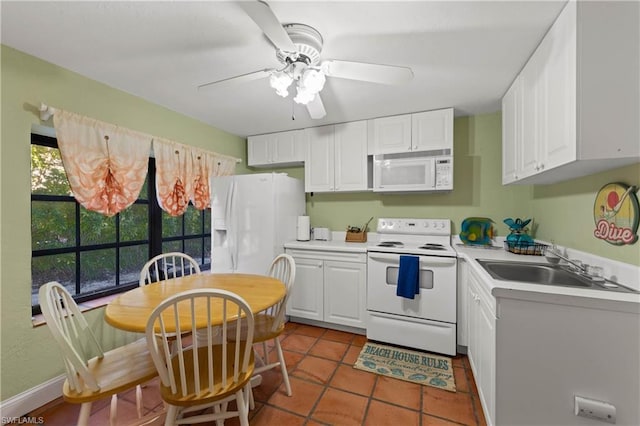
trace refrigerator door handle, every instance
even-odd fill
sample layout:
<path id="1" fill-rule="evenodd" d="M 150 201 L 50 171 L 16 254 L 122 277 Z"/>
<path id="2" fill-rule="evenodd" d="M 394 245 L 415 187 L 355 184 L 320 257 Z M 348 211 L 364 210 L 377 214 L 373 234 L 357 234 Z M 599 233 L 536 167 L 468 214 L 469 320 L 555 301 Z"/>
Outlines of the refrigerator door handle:
<path id="1" fill-rule="evenodd" d="M 229 251 L 231 259 L 231 264 L 233 272 L 235 272 L 237 268 L 237 256 L 238 247 L 237 240 L 236 205 L 236 183 L 233 179 L 228 194 L 227 214 L 228 230 L 227 229 L 228 236 L 227 236 L 229 243 Z"/>

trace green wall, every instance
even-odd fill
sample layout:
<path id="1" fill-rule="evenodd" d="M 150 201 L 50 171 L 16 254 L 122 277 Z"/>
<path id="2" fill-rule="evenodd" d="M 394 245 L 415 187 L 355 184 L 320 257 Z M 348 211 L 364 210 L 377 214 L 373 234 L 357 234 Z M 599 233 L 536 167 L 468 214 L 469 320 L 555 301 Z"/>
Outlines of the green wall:
<path id="1" fill-rule="evenodd" d="M 506 217 L 529 217 L 528 187 L 502 186 L 500 161 L 501 155 L 501 114 L 495 113 L 481 116 L 457 118 L 454 125 L 454 191 L 442 193 L 403 195 L 405 194 L 348 193 L 332 194 L 328 193 L 307 195 L 307 206 L 312 226 L 329 227 L 334 230 L 344 230 L 347 225 L 361 225 L 372 216 L 377 219 L 381 217 L 451 218 L 453 225 L 453 232 L 458 234 L 460 224 L 464 218 L 472 216 L 488 217 L 494 219 L 498 233 L 504 235 L 507 229 L 501 220 Z"/>
<path id="2" fill-rule="evenodd" d="M 30 293 L 31 280 L 30 201 L 30 135 L 32 123 L 52 126 L 51 122 L 41 123 L 37 110 L 40 102 L 147 133 L 241 158 L 246 158 L 246 145 L 245 140 L 136 97 L 114 89 L 2 45 L 1 56 L 1 98 L 0 181 L 0 256 L 1 260 L 0 281 L 1 308 L 0 399 L 4 400 L 63 373 L 62 361 L 46 327 L 32 327 Z M 89 312 L 88 318 L 107 349 L 120 344 L 130 338 L 107 325 L 102 318 L 103 309 Z M 238 173 L 248 172 L 244 165 L 238 165 Z"/>
<path id="3" fill-rule="evenodd" d="M 6 47 L 2 45 L 1 56 L 0 223 L 0 363 L 0 400 L 4 400 L 63 373 L 61 359 L 46 327 L 32 327 L 30 304 L 30 158 L 29 137 L 32 124 L 42 124 L 36 110 L 40 102 L 155 135 L 246 159 L 246 145 L 243 138 L 228 134 L 197 121 Z M 501 115 L 495 114 L 458 118 L 455 122 L 454 180 L 455 190 L 449 193 L 412 195 L 382 195 L 367 193 L 307 195 L 307 208 L 313 226 L 323 226 L 342 231 L 348 225 L 362 224 L 370 217 L 449 217 L 453 222 L 453 232 L 458 234 L 461 221 L 468 216 L 484 216 L 494 219 L 499 235 L 506 235 L 508 230 L 501 220 L 507 217 L 535 217 L 536 237 L 627 263 L 640 265 L 640 244 L 624 247 L 614 247 L 593 237 L 592 205 L 597 191 L 606 183 L 619 181 L 634 185 L 640 184 L 640 164 L 554 185 L 540 186 L 501 186 Z M 87 317 L 107 349 L 133 338 L 105 325 L 102 309 L 90 312 Z M 280 169 L 301 180 L 304 176 L 302 168 Z M 237 173 L 265 172 L 265 170 L 249 170 L 242 164 L 237 167 Z"/>
<path id="4" fill-rule="evenodd" d="M 595 228 L 593 213 L 594 202 L 598 192 L 604 185 L 614 182 L 620 182 L 640 187 L 640 163 L 605 172 L 552 185 L 536 185 L 530 189 L 529 201 L 532 213 L 539 224 L 538 238 L 548 241 L 554 241 L 558 244 L 630 264 L 640 265 L 640 241 L 632 245 L 615 246 L 594 237 L 593 232 Z"/>
<path id="5" fill-rule="evenodd" d="M 456 118 L 454 124 L 454 189 L 451 193 L 410 195 L 382 195 L 371 193 L 307 194 L 307 212 L 311 219 L 312 226 L 328 227 L 334 230 L 344 230 L 347 225 L 361 225 L 370 217 L 403 217 L 448 218 L 452 220 L 454 234 L 459 233 L 461 221 L 470 216 L 489 217 L 496 222 L 496 229 L 499 236 L 506 236 L 510 230 L 501 220 L 508 217 L 534 218 L 533 234 L 536 238 L 630 264 L 640 265 L 640 243 L 624 246 L 614 246 L 594 237 L 593 204 L 598 190 L 607 183 L 618 182 L 640 186 L 640 164 L 633 165 L 552 185 L 513 185 L 503 186 L 501 182 L 501 113 Z M 295 171 L 303 178 L 303 168 Z"/>

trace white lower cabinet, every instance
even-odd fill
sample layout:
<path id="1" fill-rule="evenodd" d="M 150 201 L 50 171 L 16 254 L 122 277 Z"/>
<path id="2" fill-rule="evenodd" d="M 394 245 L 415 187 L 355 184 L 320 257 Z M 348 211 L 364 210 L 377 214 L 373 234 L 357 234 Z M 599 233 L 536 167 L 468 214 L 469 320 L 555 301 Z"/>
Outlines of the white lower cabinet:
<path id="1" fill-rule="evenodd" d="M 310 259 L 298 257 L 294 257 L 296 265 L 296 275 L 293 289 L 289 298 L 287 306 L 287 315 L 322 321 L 324 316 L 323 300 L 324 288 L 324 261 L 317 259 Z"/>
<path id="2" fill-rule="evenodd" d="M 496 339 L 496 331 L 495 300 L 482 285 L 471 269 L 467 271 L 467 326 L 468 340 L 467 353 L 477 386 L 487 425 L 495 424 Z"/>
<path id="3" fill-rule="evenodd" d="M 467 319 L 468 311 L 468 294 L 468 274 L 469 267 L 467 261 L 463 258 L 458 258 L 457 267 L 457 345 L 459 346 L 468 347 L 468 323 Z"/>
<path id="4" fill-rule="evenodd" d="M 293 288 L 287 304 L 287 315 L 294 317 L 302 318 L 359 328 L 365 328 L 366 298 L 366 253 L 341 252 L 329 251 L 294 249 L 286 249 L 286 253 L 292 255 L 296 263 L 296 276 Z"/>

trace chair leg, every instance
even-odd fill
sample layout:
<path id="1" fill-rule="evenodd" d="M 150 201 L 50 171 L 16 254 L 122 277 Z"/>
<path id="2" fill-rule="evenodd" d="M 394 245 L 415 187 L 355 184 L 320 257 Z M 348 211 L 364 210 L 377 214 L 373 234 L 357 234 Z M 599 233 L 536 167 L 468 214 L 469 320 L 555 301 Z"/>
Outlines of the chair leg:
<path id="1" fill-rule="evenodd" d="M 269 363 L 269 358 L 267 345 L 267 341 L 263 341 L 262 344 L 263 345 L 264 361 L 265 365 L 268 365 Z"/>
<path id="2" fill-rule="evenodd" d="M 165 426 L 172 426 L 175 424 L 176 416 L 177 418 L 178 407 L 177 407 L 173 405 L 168 405 L 167 403 L 167 411 L 165 421 Z"/>
<path id="3" fill-rule="evenodd" d="M 137 414 L 139 419 L 142 418 L 142 413 L 143 415 L 142 408 L 142 388 L 139 384 L 136 387 L 136 406 Z"/>
<path id="4" fill-rule="evenodd" d="M 91 412 L 92 403 L 90 402 L 86 402 L 81 405 L 81 407 L 78 419 L 78 426 L 88 426 L 88 423 Z"/>
<path id="5" fill-rule="evenodd" d="M 282 349 L 280 343 L 279 338 L 277 337 L 274 339 L 280 364 L 282 374 L 288 396 L 292 395 L 291 387 L 289 379 L 286 365 Z"/>
<path id="6" fill-rule="evenodd" d="M 247 401 L 246 398 L 247 392 L 251 392 L 249 386 L 245 386 L 244 389 L 239 390 L 236 394 L 236 401 L 237 405 L 240 424 L 242 426 L 249 426 Z"/>
<path id="7" fill-rule="evenodd" d="M 214 412 L 215 414 L 219 414 L 222 412 L 221 408 L 221 404 L 216 404 L 214 407 Z M 216 426 L 223 426 L 224 424 L 224 419 L 216 419 L 215 422 L 216 422 Z"/>
<path id="8" fill-rule="evenodd" d="M 110 426 L 116 426 L 117 424 L 117 408 L 118 400 L 117 393 L 116 395 L 112 395 L 111 400 L 110 409 L 110 413 L 109 422 Z"/>
<path id="9" fill-rule="evenodd" d="M 253 394 L 253 389 L 250 385 L 249 390 L 249 408 L 250 410 L 254 410 L 255 408 L 255 402 Z"/>

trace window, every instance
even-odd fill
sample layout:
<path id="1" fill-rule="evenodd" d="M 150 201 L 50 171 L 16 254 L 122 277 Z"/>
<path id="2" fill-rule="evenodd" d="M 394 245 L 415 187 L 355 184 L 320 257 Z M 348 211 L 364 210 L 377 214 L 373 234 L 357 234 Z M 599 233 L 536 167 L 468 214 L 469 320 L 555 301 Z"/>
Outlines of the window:
<path id="1" fill-rule="evenodd" d="M 202 270 L 210 270 L 211 222 L 211 210 L 198 211 L 191 204 L 186 213 L 179 217 L 171 217 L 160 208 L 156 201 L 155 188 L 155 160 L 150 158 L 147 179 L 138 199 L 133 205 L 111 218 L 87 210 L 77 203 L 69 186 L 55 138 L 31 134 L 31 208 L 32 260 L 32 311 L 34 315 L 41 312 L 38 303 L 38 293 L 40 286 L 50 281 L 57 281 L 66 287 L 79 303 L 96 298 L 130 289 L 138 285 L 139 273 L 145 262 L 152 257 L 163 252 L 178 251 L 189 254 L 200 264 Z"/>

